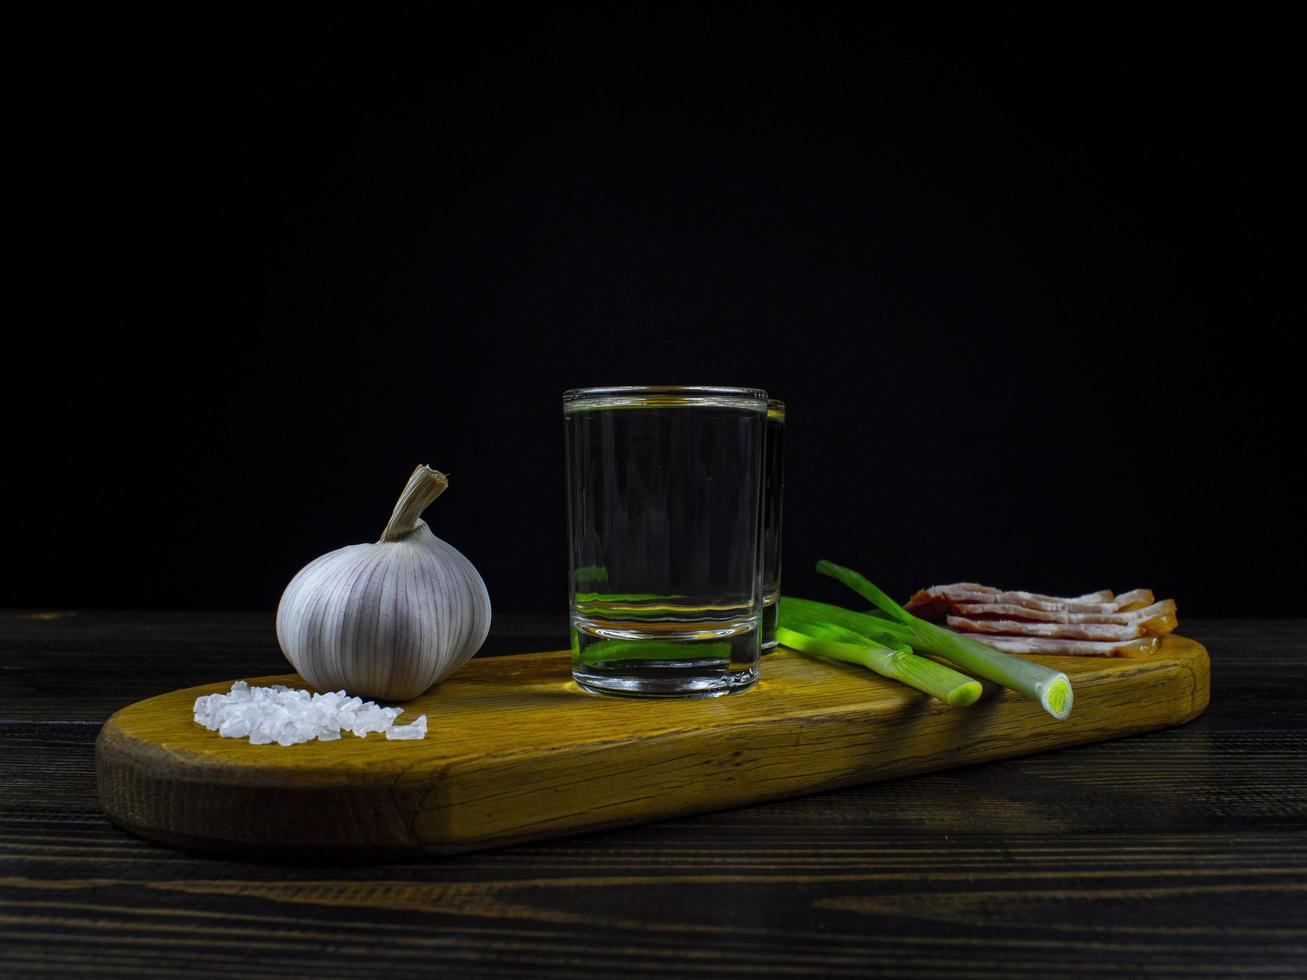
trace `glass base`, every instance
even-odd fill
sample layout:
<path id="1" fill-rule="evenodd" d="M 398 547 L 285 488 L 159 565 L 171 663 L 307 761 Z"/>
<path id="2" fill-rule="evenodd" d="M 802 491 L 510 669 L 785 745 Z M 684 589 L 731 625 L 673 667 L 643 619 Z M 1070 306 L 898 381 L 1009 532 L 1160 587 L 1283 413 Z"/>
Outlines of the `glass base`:
<path id="1" fill-rule="evenodd" d="M 719 663 L 702 663 L 641 661 L 634 663 L 616 663 L 601 670 L 583 666 L 574 668 L 572 674 L 579 687 L 592 694 L 636 698 L 705 699 L 747 691 L 757 683 L 759 673 L 756 666 L 747 669 L 723 672 Z"/>
<path id="2" fill-rule="evenodd" d="M 687 632 L 680 630 L 634 628 L 628 622 L 617 630 L 612 624 L 574 618 L 572 675 L 578 686 L 591 693 L 622 697 L 695 699 L 716 697 L 748 690 L 758 681 L 759 642 L 758 617 L 721 623 Z"/>

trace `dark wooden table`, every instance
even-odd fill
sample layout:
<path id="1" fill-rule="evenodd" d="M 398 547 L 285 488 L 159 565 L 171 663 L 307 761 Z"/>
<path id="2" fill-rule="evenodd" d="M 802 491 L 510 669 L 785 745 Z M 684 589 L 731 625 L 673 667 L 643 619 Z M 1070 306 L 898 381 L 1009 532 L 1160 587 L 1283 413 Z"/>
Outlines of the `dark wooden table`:
<path id="1" fill-rule="evenodd" d="M 141 976 L 322 977 L 527 975 L 834 976 L 870 975 L 1305 975 L 1307 957 L 1307 620 L 1185 622 L 1183 631 L 1209 646 L 1213 660 L 1212 707 L 1189 726 L 1103 744 L 679 820 L 422 863 L 283 865 L 196 857 L 141 841 L 109 824 L 97 807 L 92 743 L 111 711 L 146 696 L 211 680 L 283 671 L 269 615 L 154 613 L 9 614 L 0 624 L 0 976 Z M 499 617 L 486 654 L 565 647 L 562 620 Z"/>

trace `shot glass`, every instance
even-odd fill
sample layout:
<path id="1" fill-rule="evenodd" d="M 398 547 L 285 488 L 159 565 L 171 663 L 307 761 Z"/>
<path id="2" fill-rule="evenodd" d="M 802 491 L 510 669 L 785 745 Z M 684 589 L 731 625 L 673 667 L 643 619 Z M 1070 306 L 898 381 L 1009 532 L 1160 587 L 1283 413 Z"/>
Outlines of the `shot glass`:
<path id="1" fill-rule="evenodd" d="M 752 388 L 652 386 L 573 389 L 563 395 L 568 494 L 569 565 L 573 677 L 579 686 L 592 693 L 638 697 L 703 698 L 745 691 L 757 682 L 762 608 L 760 572 L 762 468 L 767 412 L 767 393 Z"/>
<path id="2" fill-rule="evenodd" d="M 783 477 L 783 449 L 786 412 L 785 403 L 778 399 L 769 399 L 767 409 L 767 419 L 764 448 L 764 463 L 761 561 L 762 565 L 761 578 L 762 600 L 761 653 L 765 655 L 776 648 L 781 580 Z"/>

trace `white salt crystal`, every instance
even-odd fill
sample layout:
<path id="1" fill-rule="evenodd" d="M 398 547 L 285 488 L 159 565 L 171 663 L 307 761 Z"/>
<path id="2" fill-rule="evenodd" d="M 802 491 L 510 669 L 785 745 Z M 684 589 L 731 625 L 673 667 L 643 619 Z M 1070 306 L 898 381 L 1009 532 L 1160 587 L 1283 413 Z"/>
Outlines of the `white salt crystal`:
<path id="1" fill-rule="evenodd" d="M 396 726 L 393 721 L 404 711 L 398 707 L 383 707 L 339 691 L 319 694 L 280 685 L 268 687 L 250 687 L 245 681 L 236 681 L 228 694 L 214 694 L 197 698 L 192 709 L 196 723 L 225 737 L 242 738 L 247 736 L 251 744 L 271 744 L 292 745 L 317 739 L 323 741 L 339 740 L 344 729 L 362 738 L 373 732 L 385 732 L 388 739 L 423 739 L 426 732 L 426 715 L 421 716 L 412 724 Z"/>
<path id="2" fill-rule="evenodd" d="M 427 718 L 425 714 L 418 717 L 414 722 L 404 725 L 391 725 L 385 730 L 386 738 L 390 740 L 419 740 L 425 738 L 427 727 Z"/>
<path id="3" fill-rule="evenodd" d="M 251 727 L 249 719 L 243 715 L 233 715 L 223 722 L 219 729 L 219 733 L 224 737 L 238 738 L 244 737 L 250 733 Z"/>

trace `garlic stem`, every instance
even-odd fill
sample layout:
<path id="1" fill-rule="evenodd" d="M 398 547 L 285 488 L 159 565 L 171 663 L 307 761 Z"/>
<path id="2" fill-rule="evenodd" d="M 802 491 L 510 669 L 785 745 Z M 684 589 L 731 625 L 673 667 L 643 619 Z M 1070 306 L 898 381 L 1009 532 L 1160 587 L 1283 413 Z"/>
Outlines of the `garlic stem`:
<path id="1" fill-rule="evenodd" d="M 448 487 L 448 480 L 445 475 L 421 463 L 412 473 L 395 507 L 388 523 L 380 538 L 381 543 L 397 541 L 416 530 L 421 513 Z"/>

